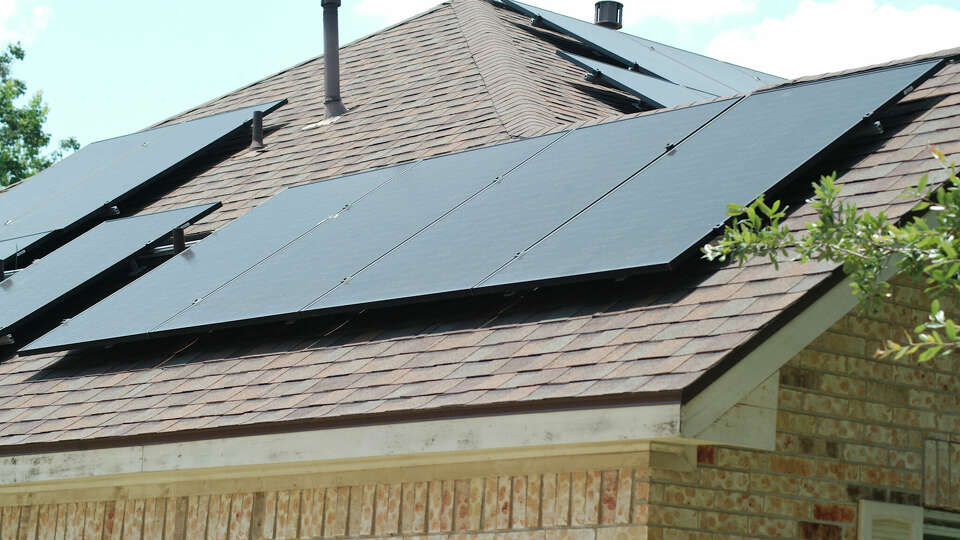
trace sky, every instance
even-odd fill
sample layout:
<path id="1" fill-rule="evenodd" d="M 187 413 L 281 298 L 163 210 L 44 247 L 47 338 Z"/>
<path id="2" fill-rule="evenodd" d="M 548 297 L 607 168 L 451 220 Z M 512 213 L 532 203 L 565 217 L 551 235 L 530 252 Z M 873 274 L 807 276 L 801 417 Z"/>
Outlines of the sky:
<path id="1" fill-rule="evenodd" d="M 74 135 L 83 144 L 136 131 L 179 112 L 323 53 L 321 0 L 170 0 L 154 1 L 108 0 L 0 0 L 0 43 L 20 41 L 27 52 L 25 61 L 14 66 L 13 75 L 26 81 L 29 91 L 41 90 L 51 112 L 46 127 L 55 140 Z M 788 78 L 850 68 L 960 46 L 960 0 L 623 0 L 626 32 Z M 340 12 L 342 45 L 431 8 L 440 0 L 343 0 Z M 526 0 L 544 8 L 591 21 L 593 0 Z"/>

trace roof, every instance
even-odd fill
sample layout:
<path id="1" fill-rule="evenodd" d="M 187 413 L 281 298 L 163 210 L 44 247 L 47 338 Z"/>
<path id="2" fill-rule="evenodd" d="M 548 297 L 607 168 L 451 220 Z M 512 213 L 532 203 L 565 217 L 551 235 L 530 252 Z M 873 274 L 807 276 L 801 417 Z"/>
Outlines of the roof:
<path id="1" fill-rule="evenodd" d="M 637 111 L 635 98 L 617 90 L 584 81 L 583 70 L 555 55 L 557 43 L 576 49 L 583 47 L 564 36 L 530 26 L 527 18 L 484 1 L 447 2 L 411 20 L 342 47 L 341 54 L 342 96 L 351 113 L 333 124 L 318 125 L 324 119 L 322 58 L 316 58 L 179 115 L 170 121 L 182 121 L 252 103 L 288 98 L 289 103 L 266 118 L 269 151 L 240 153 L 202 173 L 146 209 L 150 211 L 220 200 L 225 206 L 206 221 L 210 229 L 218 228 L 286 187 L 506 141 L 580 121 Z"/>
<path id="2" fill-rule="evenodd" d="M 57 447 L 122 444 L 135 439 L 220 436 L 233 433 L 430 416 L 658 399 L 684 400 L 837 280 L 838 269 L 826 264 L 785 264 L 779 269 L 755 259 L 742 268 L 694 262 L 672 273 L 547 288 L 335 315 L 280 324 L 74 352 L 9 358 L 0 363 L 0 450 L 7 453 Z M 222 200 L 224 206 L 192 230 L 209 230 L 227 223 L 286 186 L 586 124 L 622 118 L 634 101 L 623 92 L 582 81 L 582 70 L 554 54 L 558 43 L 583 53 L 568 38 L 529 25 L 525 17 L 481 0 L 456 0 L 342 49 L 344 96 L 351 113 L 338 122 L 323 124 L 322 61 L 312 60 L 188 111 L 170 121 L 179 121 L 252 103 L 287 97 L 290 103 L 267 118 L 267 153 L 240 151 L 198 174 L 185 176 L 181 186 L 158 197 L 145 212 Z M 932 143 L 948 154 L 960 152 L 960 66 L 950 63 L 882 115 L 885 134 L 854 139 L 823 166 L 840 171 L 845 195 L 862 207 L 902 216 L 913 204 L 898 195 L 923 172 L 937 168 L 927 149 Z M 783 197 L 794 201 L 790 224 L 797 229 L 811 213 L 804 185 Z"/>

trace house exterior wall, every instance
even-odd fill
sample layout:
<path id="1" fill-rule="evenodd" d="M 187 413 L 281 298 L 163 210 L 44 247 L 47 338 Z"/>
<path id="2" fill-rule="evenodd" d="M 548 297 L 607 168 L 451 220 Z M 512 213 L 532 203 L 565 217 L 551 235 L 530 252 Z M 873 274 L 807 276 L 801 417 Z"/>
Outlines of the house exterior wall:
<path id="1" fill-rule="evenodd" d="M 602 466 L 573 472 L 494 475 L 468 478 L 301 487 L 291 489 L 161 497 L 68 502 L 3 507 L 0 529 L 1 539 L 199 539 L 391 538 L 428 536 L 432 539 L 485 540 L 625 540 L 645 537 L 645 515 L 649 468 L 602 469 L 603 457 L 595 463 Z M 301 486 L 311 484 L 311 478 L 297 480 Z"/>
<path id="2" fill-rule="evenodd" d="M 699 447 L 697 470 L 686 472 L 654 470 L 650 485 L 649 538 L 714 539 L 740 535 L 793 538 L 857 538 L 858 501 L 864 499 L 960 511 L 960 359 L 951 357 L 919 365 L 914 359 L 878 360 L 873 356 L 883 337 L 900 338 L 927 317 L 929 305 L 920 285 L 894 277 L 892 300 L 875 313 L 850 312 L 781 369 L 775 452 L 753 451 L 728 447 Z"/>

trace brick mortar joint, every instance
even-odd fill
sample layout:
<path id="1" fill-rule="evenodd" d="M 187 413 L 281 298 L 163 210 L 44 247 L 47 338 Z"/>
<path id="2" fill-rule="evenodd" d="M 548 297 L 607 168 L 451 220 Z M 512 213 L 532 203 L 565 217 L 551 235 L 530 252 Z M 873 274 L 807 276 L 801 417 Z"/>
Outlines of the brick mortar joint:
<path id="1" fill-rule="evenodd" d="M 802 365 L 788 365 L 783 367 L 785 367 L 791 370 L 798 370 L 841 377 L 859 381 L 874 382 L 879 382 L 886 385 L 914 390 L 919 390 L 944 395 L 955 395 L 948 391 L 941 391 L 929 386 L 917 386 L 895 381 L 873 378 L 869 378 L 856 374 L 845 372 L 830 371 L 819 368 Z M 925 372 L 930 373 L 954 376 L 960 377 L 960 373 L 951 371 L 943 371 L 925 370 Z M 826 394 L 824 391 L 802 387 L 784 384 L 785 387 L 792 389 L 799 389 L 816 393 Z M 836 397 L 845 397 L 849 399 L 853 399 L 865 401 L 869 399 L 856 397 L 852 398 L 847 394 L 827 394 Z M 808 350 L 815 352 L 828 352 L 809 347 Z M 836 355 L 846 358 L 851 358 L 846 355 Z"/>
<path id="2" fill-rule="evenodd" d="M 780 478 L 789 478 L 801 480 L 808 480 L 848 486 L 850 485 L 876 487 L 887 489 L 893 489 L 907 493 L 920 493 L 921 491 L 908 489 L 904 487 L 894 487 L 870 484 L 860 480 L 847 480 L 825 477 L 812 477 L 805 475 L 776 472 L 774 471 L 756 471 L 745 474 L 759 474 L 773 476 Z M 696 484 L 680 481 L 658 480 L 651 483 L 651 485 L 657 484 L 658 485 L 721 491 L 725 493 L 733 493 L 746 495 L 781 496 L 779 492 L 774 492 L 760 491 L 748 489 L 744 490 L 732 488 L 716 487 L 712 487 L 697 483 Z M 833 500 L 827 499 L 822 500 L 830 502 Z"/>
<path id="3" fill-rule="evenodd" d="M 827 461 L 831 463 L 837 463 L 854 466 L 866 466 L 890 469 L 902 470 L 906 472 L 923 470 L 921 469 L 906 469 L 893 465 L 880 465 L 864 462 L 855 462 L 839 457 L 832 457 L 809 454 L 797 453 L 792 453 L 784 451 L 778 451 L 770 456 L 779 456 L 791 458 L 798 458 L 816 461 Z M 702 470 L 714 470 L 754 474 L 771 474 L 792 476 L 788 473 L 781 473 L 770 469 L 769 466 L 763 469 L 748 469 L 730 466 L 712 465 L 701 464 Z M 910 449 L 911 453 L 922 455 L 923 448 L 918 449 Z M 814 477 L 818 479 L 826 477 Z"/>
<path id="4" fill-rule="evenodd" d="M 783 408 L 783 412 L 824 419 L 845 421 L 858 424 L 888 428 L 894 428 L 911 432 L 924 432 L 949 433 L 935 428 L 911 427 L 905 424 L 887 423 L 848 416 L 840 416 L 830 415 L 795 409 Z M 778 428 L 778 432 L 794 434 L 844 442 L 856 441 L 856 439 L 841 439 L 834 437 L 793 431 L 787 428 Z M 937 411 L 904 407 L 899 407 L 913 411 L 917 411 L 934 414 L 938 414 Z M 960 414 L 951 413 L 946 416 L 958 417 Z M 867 441 L 862 441 L 866 444 L 883 444 L 881 443 L 871 443 Z"/>
<path id="5" fill-rule="evenodd" d="M 856 522 L 823 520 L 810 517 L 796 517 L 782 514 L 762 513 L 755 513 L 727 510 L 720 510 L 715 508 L 698 506 L 670 504 L 671 503 L 652 502 L 649 506 L 677 509 L 695 510 L 699 512 L 706 511 L 721 514 L 726 514 L 750 518 L 779 519 L 793 521 L 802 521 L 844 526 L 856 526 Z M 834 501 L 828 501 L 829 504 L 835 506 L 856 506 L 858 503 L 838 503 Z M 659 525 L 661 526 L 672 527 L 668 525 Z M 800 501 L 803 502 L 811 502 L 809 501 Z"/>

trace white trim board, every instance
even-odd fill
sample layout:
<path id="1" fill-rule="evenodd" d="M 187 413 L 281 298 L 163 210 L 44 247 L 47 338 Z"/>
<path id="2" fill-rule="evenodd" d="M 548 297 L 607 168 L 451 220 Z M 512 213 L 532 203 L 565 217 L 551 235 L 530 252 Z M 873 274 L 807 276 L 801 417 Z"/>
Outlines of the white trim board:
<path id="1" fill-rule="evenodd" d="M 679 437 L 680 406 L 677 402 L 614 407 L 513 414 L 336 428 L 289 433 L 238 437 L 93 450 L 0 457 L 0 486 L 16 484 L 149 472 L 165 472 L 228 467 L 383 459 L 400 462 L 403 456 L 429 456 L 438 462 L 444 461 L 438 456 L 463 454 L 465 459 L 478 461 L 562 453 L 573 454 L 593 453 L 619 442 L 618 452 L 648 448 L 641 441 Z"/>
<path id="2" fill-rule="evenodd" d="M 683 405 L 681 413 L 681 437 L 695 440 L 709 435 L 708 431 L 722 416 L 736 407 L 746 406 L 765 407 L 759 403 L 751 403 L 748 396 L 809 344 L 857 306 L 860 300 L 852 294 L 851 284 L 854 280 L 847 275 L 842 281 L 831 288 L 723 374 L 706 388 Z M 887 281 L 898 273 L 898 259 L 894 258 L 878 275 L 880 281 Z M 927 211 L 922 218 L 932 228 L 936 223 L 936 213 Z M 770 422 L 768 416 L 763 416 L 762 411 L 751 411 L 750 416 Z M 754 446 L 760 449 L 773 449 L 763 446 Z M 775 432 L 769 436 L 775 437 Z"/>
<path id="3" fill-rule="evenodd" d="M 848 276 L 788 322 L 682 407 L 681 416 L 681 433 L 684 438 L 701 439 L 710 427 L 725 413 L 741 403 L 748 405 L 747 396 L 777 372 L 785 364 L 850 311 L 856 307 L 858 300 L 851 292 L 852 279 Z M 896 265 L 891 265 L 881 274 L 881 279 L 888 280 L 896 273 Z"/>

